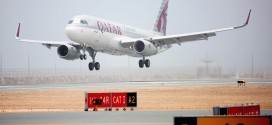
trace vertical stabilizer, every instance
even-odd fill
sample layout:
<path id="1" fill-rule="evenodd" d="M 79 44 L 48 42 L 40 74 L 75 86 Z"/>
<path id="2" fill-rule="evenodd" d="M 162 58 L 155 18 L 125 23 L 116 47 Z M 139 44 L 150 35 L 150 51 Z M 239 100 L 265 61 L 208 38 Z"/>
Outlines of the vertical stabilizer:
<path id="1" fill-rule="evenodd" d="M 166 35 L 167 22 L 168 6 L 169 0 L 163 0 L 158 14 L 154 27 L 153 31 L 158 32 L 159 32 L 163 35 Z"/>

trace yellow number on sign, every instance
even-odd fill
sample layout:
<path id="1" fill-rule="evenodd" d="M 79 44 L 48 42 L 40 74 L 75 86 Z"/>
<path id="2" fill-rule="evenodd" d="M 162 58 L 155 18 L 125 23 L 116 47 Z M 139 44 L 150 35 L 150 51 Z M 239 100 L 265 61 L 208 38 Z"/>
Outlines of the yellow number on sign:
<path id="1" fill-rule="evenodd" d="M 135 103 L 135 96 L 129 96 L 129 99 L 128 103 Z"/>

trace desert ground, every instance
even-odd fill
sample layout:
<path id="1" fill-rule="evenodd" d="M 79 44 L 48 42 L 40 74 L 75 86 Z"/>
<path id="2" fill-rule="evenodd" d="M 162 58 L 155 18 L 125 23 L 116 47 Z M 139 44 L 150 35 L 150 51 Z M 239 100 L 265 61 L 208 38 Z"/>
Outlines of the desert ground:
<path id="1" fill-rule="evenodd" d="M 253 84 L 242 87 L 239 87 L 235 85 L 214 85 L 198 86 L 194 86 L 156 87 L 130 88 L 118 88 L 110 89 L 111 88 L 104 89 L 81 89 L 59 90 L 44 90 L 22 91 L 0 92 L 0 112 L 33 112 L 68 111 L 84 111 L 84 92 L 137 92 L 138 97 L 138 106 L 135 110 L 141 111 L 158 110 L 165 110 L 163 111 L 172 110 L 212 110 L 212 107 L 217 106 L 227 106 L 243 104 L 250 103 L 261 104 L 261 110 L 272 110 L 272 84 Z"/>

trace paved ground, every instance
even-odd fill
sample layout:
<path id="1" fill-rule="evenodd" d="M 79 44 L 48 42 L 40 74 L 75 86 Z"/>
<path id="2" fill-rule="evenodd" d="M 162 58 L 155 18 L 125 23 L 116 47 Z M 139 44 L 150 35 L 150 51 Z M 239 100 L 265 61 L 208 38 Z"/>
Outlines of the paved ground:
<path id="1" fill-rule="evenodd" d="M 83 124 L 108 125 L 106 124 L 115 125 L 125 125 L 129 124 L 138 125 L 142 124 L 149 125 L 151 124 L 156 125 L 173 125 L 173 118 L 176 116 L 203 116 L 212 115 L 212 111 L 131 111 L 127 112 L 121 111 L 117 112 L 116 110 L 111 112 L 60 112 L 26 113 L 14 113 L 0 114 L 0 124 L 42 124 L 53 125 L 57 124 L 66 125 L 75 124 L 79 125 Z M 261 114 L 263 115 L 267 114 L 272 116 L 272 111 L 262 111 Z"/>
<path id="2" fill-rule="evenodd" d="M 65 113 L 61 112 L 55 113 L 27 113 L 5 114 L 0 114 L 0 119 L 1 123 L 0 124 L 19 124 L 17 123 L 24 124 L 90 124 L 90 123 L 98 125 L 103 124 L 156 124 L 160 125 L 169 124 L 173 124 L 173 116 L 178 116 L 183 112 L 129 112 L 125 112 L 121 111 L 123 112 L 79 112 L 69 113 L 65 112 Z"/>

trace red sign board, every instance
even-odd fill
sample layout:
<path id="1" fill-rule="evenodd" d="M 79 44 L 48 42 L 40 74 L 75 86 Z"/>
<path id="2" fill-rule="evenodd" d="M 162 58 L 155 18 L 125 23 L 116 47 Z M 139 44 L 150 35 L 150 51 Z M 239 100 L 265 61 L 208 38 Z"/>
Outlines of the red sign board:
<path id="1" fill-rule="evenodd" d="M 233 106 L 229 107 L 213 107 L 213 114 L 216 115 L 228 115 L 232 116 L 245 115 L 251 115 L 255 116 L 256 115 L 260 115 L 260 105 L 254 104 L 248 104 L 246 105 Z"/>
<path id="2" fill-rule="evenodd" d="M 97 107 L 95 106 L 100 107 L 110 107 L 111 105 L 111 99 L 110 101 L 111 94 L 109 93 L 88 93 L 88 107 Z M 101 105 L 95 105 L 93 104 L 93 100 L 94 100 L 96 99 L 101 99 L 103 100 Z"/>
<path id="3" fill-rule="evenodd" d="M 232 115 L 235 116 L 239 115 L 243 115 L 243 107 L 242 106 L 239 106 L 235 107 L 228 107 L 227 110 L 228 115 Z"/>
<path id="4" fill-rule="evenodd" d="M 112 93 L 112 107 L 127 107 L 127 93 Z"/>
<path id="5" fill-rule="evenodd" d="M 247 106 L 244 106 L 244 114 L 242 115 L 260 115 L 260 105 L 251 105 Z"/>
<path id="6" fill-rule="evenodd" d="M 97 108 L 101 107 L 105 108 L 114 107 L 137 107 L 137 93 L 135 92 L 121 92 L 119 93 L 85 93 L 85 109 L 90 108 Z"/>

